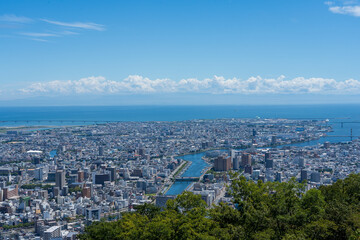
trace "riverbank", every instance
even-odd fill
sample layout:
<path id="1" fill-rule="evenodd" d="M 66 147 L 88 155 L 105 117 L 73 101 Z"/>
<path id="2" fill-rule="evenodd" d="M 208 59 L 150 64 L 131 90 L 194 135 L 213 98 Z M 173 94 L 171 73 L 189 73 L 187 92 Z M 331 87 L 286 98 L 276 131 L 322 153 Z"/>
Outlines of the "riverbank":
<path id="1" fill-rule="evenodd" d="M 172 178 L 173 177 L 174 180 L 178 175 L 180 175 L 185 171 L 189 168 L 188 167 L 193 163 L 185 160 L 181 160 L 183 161 L 180 166 L 175 170 L 177 171 L 173 174 Z"/>
<path id="2" fill-rule="evenodd" d="M 192 167 L 190 171 L 186 171 L 181 177 L 199 177 L 205 173 L 203 169 L 211 169 L 212 163 L 204 156 L 207 152 L 216 150 L 223 151 L 229 151 L 229 148 L 210 148 L 208 149 L 200 150 L 195 153 L 185 154 L 180 155 L 176 157 L 185 160 L 194 162 Z M 345 141 L 344 137 L 338 140 L 324 134 L 319 137 L 315 137 L 310 139 L 306 139 L 299 141 L 293 141 L 290 143 L 286 143 L 271 145 L 258 146 L 253 148 L 259 149 L 268 148 L 279 148 L 291 146 L 296 146 L 300 147 L 305 146 L 309 146 L 323 143 L 327 141 L 332 142 L 336 142 L 336 140 L 341 141 Z M 175 195 L 179 194 L 184 191 L 190 189 L 195 182 L 175 182 L 168 190 L 166 194 L 169 195 Z M 249 146 L 245 146 L 242 148 L 232 148 L 235 150 L 244 150 L 250 148 Z M 337 131 L 342 130 L 338 128 L 332 128 L 333 132 L 338 135 Z"/>
<path id="3" fill-rule="evenodd" d="M 165 182 L 163 186 L 158 192 L 158 194 L 163 195 L 171 188 L 177 176 L 183 174 L 183 173 L 191 164 L 191 162 L 183 160 L 181 160 L 181 162 L 179 166 L 165 179 Z"/>

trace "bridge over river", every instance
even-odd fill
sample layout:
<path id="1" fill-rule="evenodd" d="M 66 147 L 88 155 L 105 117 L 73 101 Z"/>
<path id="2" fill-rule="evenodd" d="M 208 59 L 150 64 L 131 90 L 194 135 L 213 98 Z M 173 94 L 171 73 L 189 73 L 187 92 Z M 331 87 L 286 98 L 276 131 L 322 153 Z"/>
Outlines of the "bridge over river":
<path id="1" fill-rule="evenodd" d="M 196 182 L 200 180 L 200 177 L 179 177 L 175 179 L 177 180 L 175 181 L 190 182 Z"/>

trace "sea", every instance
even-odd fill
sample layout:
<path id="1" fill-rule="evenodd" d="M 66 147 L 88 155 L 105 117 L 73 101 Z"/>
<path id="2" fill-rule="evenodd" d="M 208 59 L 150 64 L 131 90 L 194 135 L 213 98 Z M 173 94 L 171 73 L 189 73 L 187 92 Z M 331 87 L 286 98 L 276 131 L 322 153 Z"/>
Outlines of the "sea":
<path id="1" fill-rule="evenodd" d="M 86 121 L 177 121 L 197 119 L 239 118 L 253 118 L 257 117 L 264 118 L 282 118 L 305 119 L 360 119 L 360 104 L 334 105 L 326 105 L 242 105 L 238 106 L 234 105 L 200 106 L 80 106 L 46 107 L 0 107 L 0 121 L 34 121 L 39 120 L 44 121 L 49 120 L 53 124 L 62 125 L 61 121 L 75 121 L 79 122 Z"/>
<path id="2" fill-rule="evenodd" d="M 351 129 L 354 136 L 360 136 L 360 104 L 334 105 L 324 105 L 242 105 L 238 106 L 234 105 L 200 106 L 76 106 L 42 107 L 0 107 L 0 127 L 39 126 L 69 126 L 84 125 L 116 121 L 178 121 L 200 119 L 246 118 L 277 118 L 300 119 L 329 119 L 329 123 L 334 129 L 337 136 L 350 136 Z M 348 138 L 334 138 L 330 142 L 345 141 Z M 344 122 L 342 126 L 340 122 Z"/>

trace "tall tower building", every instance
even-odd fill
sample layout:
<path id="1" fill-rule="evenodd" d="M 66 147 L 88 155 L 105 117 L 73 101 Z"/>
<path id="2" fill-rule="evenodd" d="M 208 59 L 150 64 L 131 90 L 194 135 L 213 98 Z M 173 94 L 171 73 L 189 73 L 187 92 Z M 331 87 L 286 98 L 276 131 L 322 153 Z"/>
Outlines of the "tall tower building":
<path id="1" fill-rule="evenodd" d="M 250 166 L 252 165 L 251 154 L 247 153 L 243 153 L 241 157 L 241 167 L 243 167 L 243 168 L 248 165 Z"/>
<path id="2" fill-rule="evenodd" d="M 307 170 L 303 169 L 301 171 L 301 175 L 300 182 L 302 182 L 306 180 L 307 180 L 308 176 L 308 174 Z"/>
<path id="3" fill-rule="evenodd" d="M 282 173 L 281 172 L 277 172 L 276 175 L 275 181 L 280 182 L 281 184 L 282 180 Z"/>
<path id="4" fill-rule="evenodd" d="M 268 168 L 273 168 L 273 164 L 274 166 L 273 161 L 272 159 L 269 159 L 265 161 L 265 167 Z"/>
<path id="5" fill-rule="evenodd" d="M 231 169 L 231 157 L 225 156 L 219 156 L 214 162 L 214 170 L 217 171 L 227 171 Z"/>
<path id="6" fill-rule="evenodd" d="M 252 135 L 254 138 L 257 134 L 256 130 L 254 129 L 252 129 Z"/>
<path id="7" fill-rule="evenodd" d="M 108 170 L 110 173 L 110 181 L 114 182 L 116 179 L 116 168 L 114 167 L 109 167 L 105 169 Z"/>
<path id="8" fill-rule="evenodd" d="M 78 174 L 78 182 L 83 182 L 84 180 L 84 171 L 80 171 L 82 170 L 78 171 L 77 176 Z"/>
<path id="9" fill-rule="evenodd" d="M 104 154 L 104 148 L 105 147 L 101 146 L 99 148 L 99 156 L 103 156 Z"/>
<path id="10" fill-rule="evenodd" d="M 82 197 L 92 198 L 91 197 L 91 188 L 84 185 L 83 189 L 82 190 Z"/>
<path id="11" fill-rule="evenodd" d="M 277 143 L 277 136 L 272 136 L 271 140 L 271 144 L 274 145 L 278 144 Z"/>
<path id="12" fill-rule="evenodd" d="M 55 179 L 56 187 L 60 187 L 59 188 L 61 191 L 65 185 L 65 172 L 62 170 L 58 170 L 55 175 Z"/>
<path id="13" fill-rule="evenodd" d="M 273 168 L 273 159 L 271 159 L 271 154 L 268 152 L 266 152 L 265 155 L 265 167 L 268 168 Z"/>
<path id="14" fill-rule="evenodd" d="M 239 168 L 241 157 L 240 156 L 236 156 L 235 158 L 234 156 L 233 163 L 233 168 L 234 170 L 238 170 Z"/>
<path id="15" fill-rule="evenodd" d="M 143 157 L 144 155 L 145 157 L 146 151 L 144 148 L 139 148 L 139 155 Z"/>

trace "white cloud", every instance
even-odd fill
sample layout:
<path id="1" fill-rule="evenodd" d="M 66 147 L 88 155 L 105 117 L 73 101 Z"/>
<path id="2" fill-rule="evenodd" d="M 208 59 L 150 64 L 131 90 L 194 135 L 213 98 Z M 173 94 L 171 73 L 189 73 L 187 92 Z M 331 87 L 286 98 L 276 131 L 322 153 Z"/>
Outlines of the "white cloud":
<path id="1" fill-rule="evenodd" d="M 221 94 L 299 94 L 304 93 L 335 94 L 360 94 L 360 81 L 352 79 L 344 81 L 337 81 L 333 79 L 321 78 L 308 78 L 300 77 L 291 79 L 287 79 L 283 76 L 276 78 L 271 78 L 251 77 L 244 80 L 237 78 L 232 78 L 228 79 L 218 76 L 201 80 L 194 78 L 183 79 L 179 81 L 175 81 L 170 79 L 151 79 L 137 75 L 131 75 L 121 81 L 108 80 L 103 76 L 83 78 L 79 80 L 55 81 L 34 83 L 18 91 L 28 94 L 86 94 L 123 94 L 154 93 L 198 93 Z"/>
<path id="2" fill-rule="evenodd" d="M 57 34 L 49 33 L 45 33 L 29 32 L 23 32 L 25 33 L 20 33 L 21 35 L 33 37 L 54 37 L 58 36 Z"/>
<path id="3" fill-rule="evenodd" d="M 70 23 L 68 22 L 54 21 L 46 19 L 40 19 L 43 21 L 52 24 L 65 27 L 77 28 L 84 29 L 94 30 L 101 31 L 105 30 L 105 29 L 104 25 L 88 22 L 74 22 Z"/>
<path id="4" fill-rule="evenodd" d="M 46 19 L 40 19 L 36 21 L 30 18 L 21 16 L 17 16 L 13 14 L 6 14 L 4 15 L 0 15 L 0 29 L 9 29 L 8 36 L 18 35 L 27 36 L 24 38 L 37 41 L 46 42 L 48 37 L 57 37 L 75 35 L 79 34 L 80 30 L 89 30 L 104 31 L 106 26 L 90 22 L 70 22 L 54 21 Z M 13 28 L 19 28 L 19 27 L 27 29 L 22 32 L 14 32 Z M 30 32 L 34 26 L 38 28 L 37 32 Z M 18 23 L 32 23 L 26 25 Z M 43 30 L 46 25 L 47 29 Z"/>
<path id="5" fill-rule="evenodd" d="M 30 40 L 41 42 L 47 42 L 49 41 L 44 39 L 38 38 L 30 38 Z"/>
<path id="6" fill-rule="evenodd" d="M 323 3 L 326 5 L 331 6 L 335 3 L 331 1 L 327 1 Z"/>
<path id="7" fill-rule="evenodd" d="M 79 34 L 77 32 L 69 31 L 62 31 L 60 32 L 47 33 L 33 32 L 26 32 L 18 33 L 21 35 L 30 37 L 32 37 L 28 39 L 41 42 L 47 42 L 49 41 L 45 38 L 52 37 L 60 37 L 70 35 L 75 35 Z"/>
<path id="8" fill-rule="evenodd" d="M 329 9 L 331 12 L 339 14 L 349 15 L 357 17 L 360 17 L 360 6 L 356 5 L 354 6 L 330 6 Z"/>
<path id="9" fill-rule="evenodd" d="M 69 31 L 63 31 L 59 33 L 62 35 L 77 35 L 78 33 L 77 32 Z"/>
<path id="10" fill-rule="evenodd" d="M 1 16 L 0 17 L 0 21 L 3 21 L 17 23 L 28 23 L 34 21 L 31 19 L 26 17 L 13 15 L 14 14 L 6 14 Z"/>
<path id="11" fill-rule="evenodd" d="M 360 2 L 357 0 L 332 0 L 334 1 L 329 1 L 324 3 L 329 6 L 329 11 L 336 14 L 350 15 L 351 16 L 360 17 Z"/>

